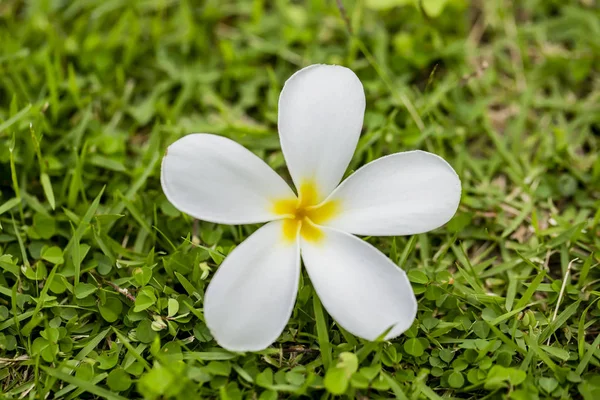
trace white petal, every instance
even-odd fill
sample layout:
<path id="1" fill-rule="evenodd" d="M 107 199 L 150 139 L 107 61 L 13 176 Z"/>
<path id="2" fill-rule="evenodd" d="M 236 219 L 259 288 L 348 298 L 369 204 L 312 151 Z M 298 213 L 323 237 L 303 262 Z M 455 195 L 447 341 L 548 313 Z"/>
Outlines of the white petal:
<path id="1" fill-rule="evenodd" d="M 332 229 L 322 227 L 325 236 L 317 242 L 301 240 L 302 258 L 314 288 L 326 310 L 343 328 L 357 336 L 370 340 L 376 339 L 388 329 L 393 326 L 392 330 L 387 334 L 386 339 L 398 336 L 411 326 L 416 316 L 417 305 L 414 293 L 405 273 L 382 253 L 366 242 L 350 234 Z"/>
<path id="2" fill-rule="evenodd" d="M 178 140 L 170 146 L 162 162 L 161 181 L 164 193 L 170 202 L 181 211 L 202 220 L 226 224 L 240 224 L 265 222 L 278 218 L 272 211 L 273 202 L 279 199 L 294 197 L 293 193 L 285 181 L 257 156 L 237 143 L 227 138 L 209 134 L 190 134 Z"/>
<path id="3" fill-rule="evenodd" d="M 233 250 L 223 262 L 212 279 L 206 291 L 204 301 L 204 316 L 209 329 L 220 346 L 233 351 L 258 351 L 266 348 L 279 337 L 291 315 L 297 294 L 300 266 L 299 242 L 285 242 L 282 238 L 282 221 L 273 221 L 258 230 L 245 241 Z"/>
<path id="4" fill-rule="evenodd" d="M 298 189 L 306 180 L 316 183 L 320 200 L 326 197 L 339 183 L 353 155 L 361 130 L 365 107 L 365 97 L 362 84 L 354 72 L 345 67 L 329 65 L 313 65 L 296 72 L 285 84 L 279 99 L 279 130 L 282 149 L 291 175 Z"/>
<path id="5" fill-rule="evenodd" d="M 359 235 L 407 235 L 426 232 L 442 226 L 452 218 L 458 207 L 461 195 L 461 185 L 459 177 L 450 165 L 440 157 L 423 151 L 413 151 L 389 155 L 376 160 L 362 167 L 349 177 L 331 194 L 330 199 L 339 202 L 340 213 L 327 223 L 328 226 Z"/>

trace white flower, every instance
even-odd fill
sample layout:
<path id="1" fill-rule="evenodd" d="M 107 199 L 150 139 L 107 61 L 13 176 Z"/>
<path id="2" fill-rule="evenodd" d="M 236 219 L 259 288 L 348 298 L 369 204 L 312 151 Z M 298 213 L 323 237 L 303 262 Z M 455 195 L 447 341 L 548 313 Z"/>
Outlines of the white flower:
<path id="1" fill-rule="evenodd" d="M 236 351 L 256 351 L 266 348 L 278 338 L 290 317 L 296 298 L 302 258 L 313 286 L 325 308 L 338 324 L 354 335 L 373 341 L 391 327 L 386 338 L 396 337 L 409 328 L 415 319 L 417 307 L 416 299 L 405 272 L 371 245 L 353 235 L 408 235 L 426 232 L 441 226 L 451 219 L 458 207 L 461 191 L 460 180 L 450 165 L 438 156 L 422 151 L 412 151 L 385 156 L 362 167 L 340 184 L 358 141 L 363 121 L 365 98 L 361 82 L 351 70 L 341 66 L 313 65 L 297 72 L 286 82 L 279 99 L 279 125 L 281 147 L 298 194 L 298 198 L 284 180 L 257 156 L 232 140 L 211 134 L 190 134 L 173 143 L 163 159 L 161 178 L 163 189 L 170 202 L 180 210 L 198 219 L 225 224 L 244 224 L 268 222 L 232 251 L 220 266 L 206 290 L 204 301 L 204 313 L 207 325 L 216 340 L 222 347 Z"/>

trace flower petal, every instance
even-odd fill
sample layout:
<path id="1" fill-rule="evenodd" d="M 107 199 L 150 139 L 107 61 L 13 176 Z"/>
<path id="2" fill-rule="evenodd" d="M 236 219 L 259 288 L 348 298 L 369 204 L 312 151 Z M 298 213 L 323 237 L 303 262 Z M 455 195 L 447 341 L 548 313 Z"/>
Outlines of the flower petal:
<path id="1" fill-rule="evenodd" d="M 393 326 L 392 330 L 386 335 L 387 339 L 398 336 L 411 326 L 416 316 L 417 304 L 412 288 L 405 273 L 382 253 L 366 242 L 350 234 L 321 226 L 324 236 L 319 242 L 301 241 L 302 258 L 314 288 L 327 311 L 343 328 L 357 336 L 370 340 L 376 339 L 388 329 Z"/>
<path id="2" fill-rule="evenodd" d="M 407 235 L 426 232 L 441 226 L 450 220 L 457 210 L 461 195 L 461 185 L 459 177 L 450 165 L 439 156 L 420 150 L 389 155 L 376 160 L 362 167 L 344 181 L 331 195 L 328 200 L 339 201 L 340 212 L 331 220 L 327 221 L 327 226 L 355 234 L 380 236 L 385 235 Z"/>
<path id="3" fill-rule="evenodd" d="M 298 71 L 286 82 L 279 99 L 279 130 L 282 149 L 291 175 L 297 188 L 307 181 L 316 183 L 318 191 L 318 200 L 324 199 L 339 183 L 353 155 L 361 130 L 365 107 L 365 97 L 363 87 L 357 76 L 349 69 L 341 66 L 325 65 L 313 65 Z"/>
<path id="4" fill-rule="evenodd" d="M 224 224 L 241 224 L 265 222 L 279 218 L 272 210 L 274 201 L 280 198 L 293 198 L 294 194 L 285 181 L 262 160 L 254 154 L 237 143 L 227 138 L 209 134 L 190 134 L 178 140 L 170 146 L 162 162 L 161 181 L 164 192 L 170 202 L 181 211 L 199 219 Z"/>
<path id="5" fill-rule="evenodd" d="M 206 291 L 204 301 L 204 316 L 209 329 L 220 346 L 233 351 L 258 351 L 266 348 L 279 337 L 291 315 L 297 294 L 300 266 L 300 255 L 298 241 L 286 242 L 282 239 L 283 221 L 273 221 L 262 227 L 231 252 L 221 265 L 212 279 Z"/>

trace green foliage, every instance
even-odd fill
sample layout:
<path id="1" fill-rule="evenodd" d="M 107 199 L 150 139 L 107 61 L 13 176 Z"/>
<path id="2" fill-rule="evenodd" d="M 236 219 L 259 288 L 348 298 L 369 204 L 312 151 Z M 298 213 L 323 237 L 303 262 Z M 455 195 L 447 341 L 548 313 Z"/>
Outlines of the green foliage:
<path id="1" fill-rule="evenodd" d="M 353 374 L 357 372 L 358 366 L 358 360 L 355 354 L 347 352 L 344 352 L 339 354 L 339 360 L 337 364 L 327 370 L 324 380 L 324 386 L 330 393 L 338 395 L 344 394 L 346 392 Z"/>
<path id="2" fill-rule="evenodd" d="M 328 397 L 423 399 L 600 399 L 600 156 L 600 12 L 595 1 L 540 1 L 386 0 L 342 1 L 352 34 L 334 1 L 109 1 L 3 0 L 0 4 L 0 231 L 0 397 L 10 399 L 144 398 L 151 399 Z M 224 257 L 258 227 L 222 226 L 195 220 L 173 208 L 162 192 L 159 179 L 160 161 L 167 145 L 188 132 L 209 132 L 228 136 L 245 145 L 287 178 L 277 134 L 277 99 L 283 83 L 296 70 L 311 63 L 336 63 L 352 67 L 364 84 L 368 104 L 363 133 L 349 171 L 385 154 L 414 149 L 428 150 L 446 158 L 462 178 L 463 198 L 457 215 L 442 229 L 412 237 L 366 238 L 406 271 L 420 302 L 416 321 L 404 335 L 389 341 L 363 342 L 337 326 L 328 316 L 303 272 L 293 317 L 274 346 L 257 354 L 233 354 L 218 347 L 203 319 L 203 291 Z"/>

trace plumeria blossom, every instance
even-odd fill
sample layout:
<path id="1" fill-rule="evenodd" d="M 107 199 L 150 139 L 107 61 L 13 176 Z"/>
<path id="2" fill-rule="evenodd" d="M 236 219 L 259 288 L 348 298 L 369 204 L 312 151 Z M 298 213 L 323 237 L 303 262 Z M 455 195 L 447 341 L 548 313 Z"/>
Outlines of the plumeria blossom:
<path id="1" fill-rule="evenodd" d="M 313 286 L 324 307 L 339 325 L 354 335 L 372 341 L 387 331 L 386 339 L 398 336 L 411 326 L 416 316 L 417 301 L 405 272 L 374 247 L 353 235 L 410 235 L 426 232 L 445 224 L 456 213 L 461 193 L 460 180 L 451 166 L 439 156 L 421 151 L 397 153 L 380 158 L 360 168 L 340 184 L 358 142 L 365 109 L 365 96 L 361 82 L 351 70 L 341 66 L 313 65 L 298 71 L 285 84 L 280 96 L 278 124 L 282 151 L 297 193 L 259 157 L 230 139 L 210 134 L 190 134 L 171 144 L 162 162 L 161 183 L 168 200 L 179 210 L 201 220 L 224 224 L 243 224 L 266 223 L 230 253 L 220 266 L 209 284 L 204 297 L 204 314 L 207 326 L 218 343 L 224 348 L 235 351 L 256 351 L 266 348 L 279 337 L 291 315 L 297 294 L 302 259 Z"/>

